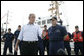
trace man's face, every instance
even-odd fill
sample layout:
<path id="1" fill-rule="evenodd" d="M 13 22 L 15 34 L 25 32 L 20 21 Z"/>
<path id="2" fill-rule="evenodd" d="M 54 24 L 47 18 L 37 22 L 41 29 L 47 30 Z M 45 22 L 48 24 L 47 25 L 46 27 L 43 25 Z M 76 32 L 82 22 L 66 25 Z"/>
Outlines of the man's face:
<path id="1" fill-rule="evenodd" d="M 11 31 L 12 30 L 8 30 L 9 34 Z"/>
<path id="2" fill-rule="evenodd" d="M 29 17 L 29 21 L 32 23 L 36 22 L 35 21 L 35 15 L 33 14 Z"/>
<path id="3" fill-rule="evenodd" d="M 47 29 L 47 27 L 44 27 L 44 29 Z"/>
<path id="4" fill-rule="evenodd" d="M 56 19 L 52 18 L 52 25 L 56 25 L 57 22 Z"/>
<path id="5" fill-rule="evenodd" d="M 79 31 L 79 28 L 75 28 L 76 31 Z"/>
<path id="6" fill-rule="evenodd" d="M 21 30 L 21 27 L 18 27 L 18 30 Z"/>

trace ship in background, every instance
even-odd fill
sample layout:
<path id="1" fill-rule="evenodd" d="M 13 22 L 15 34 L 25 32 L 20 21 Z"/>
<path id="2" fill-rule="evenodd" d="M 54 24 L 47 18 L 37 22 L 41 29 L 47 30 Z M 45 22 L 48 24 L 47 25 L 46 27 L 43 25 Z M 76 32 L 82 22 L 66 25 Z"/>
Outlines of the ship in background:
<path id="1" fill-rule="evenodd" d="M 37 24 L 43 29 L 44 25 L 48 25 L 47 26 L 48 29 L 51 25 L 51 23 L 50 19 L 54 16 L 56 16 L 58 20 L 58 24 L 62 25 L 62 26 L 66 26 L 67 29 L 69 25 L 67 22 L 67 25 L 63 25 L 63 21 L 62 20 L 60 16 L 64 14 L 61 12 L 60 11 L 60 5 L 61 5 L 65 2 L 61 1 L 62 2 L 58 1 L 51 1 L 50 5 L 49 3 L 49 7 L 48 11 L 49 11 L 51 15 L 43 17 L 39 17 L 35 22 Z M 8 17 L 7 18 L 6 22 L 2 24 L 1 30 L 1 34 L 3 37 L 3 34 L 7 32 L 7 27 L 8 29 L 7 24 L 8 26 L 8 22 L 9 10 L 1 19 L 1 21 L 4 17 Z M 6 29 L 3 28 L 3 24 L 6 24 Z M 74 44 L 70 45 L 73 46 L 73 45 Z"/>
<path id="2" fill-rule="evenodd" d="M 59 9 L 60 5 L 64 3 L 63 1 L 51 1 L 50 5 L 49 3 L 49 7 L 48 11 L 49 11 L 51 15 L 43 17 L 39 17 L 35 22 L 37 24 L 43 29 L 43 26 L 46 25 L 47 25 L 47 29 L 48 28 L 51 26 L 51 22 L 50 19 L 54 16 L 56 16 L 58 21 L 58 25 L 59 24 L 66 27 L 67 31 L 68 29 L 69 23 L 66 24 L 68 25 L 63 25 L 63 22 L 60 16 L 61 14 L 62 16 L 62 12 L 59 11 Z M 66 21 L 67 21 L 67 20 L 66 19 Z"/>
<path id="3" fill-rule="evenodd" d="M 69 22 L 66 23 L 66 25 L 63 25 L 63 22 L 60 16 L 61 14 L 62 16 L 62 12 L 59 11 L 59 9 L 60 5 L 64 3 L 63 1 L 59 2 L 61 1 L 51 1 L 51 4 L 49 4 L 50 6 L 51 7 L 47 10 L 52 14 L 49 16 L 43 17 L 39 17 L 35 22 L 35 24 L 38 24 L 42 29 L 43 30 L 44 29 L 44 25 L 48 25 L 47 26 L 48 29 L 52 24 L 51 25 L 51 20 L 50 19 L 54 16 L 56 16 L 58 21 L 57 20 L 58 23 L 57 24 L 61 25 L 66 27 L 67 31 L 69 30 L 68 25 L 69 27 Z M 74 42 L 70 42 L 70 45 L 73 50 L 74 47 Z M 66 19 L 65 21 L 67 21 Z"/>

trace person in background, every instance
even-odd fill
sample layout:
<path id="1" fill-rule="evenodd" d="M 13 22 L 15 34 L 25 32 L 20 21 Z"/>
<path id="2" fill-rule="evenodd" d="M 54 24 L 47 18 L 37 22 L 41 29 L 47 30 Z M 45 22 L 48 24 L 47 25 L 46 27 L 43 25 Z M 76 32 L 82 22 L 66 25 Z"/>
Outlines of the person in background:
<path id="1" fill-rule="evenodd" d="M 44 25 L 44 29 L 42 33 L 43 34 L 42 37 L 43 41 L 44 51 L 45 53 L 45 47 L 47 51 L 47 55 L 49 55 L 49 40 L 47 27 L 48 26 Z"/>
<path id="2" fill-rule="evenodd" d="M 14 47 L 15 49 L 16 42 L 19 35 L 21 29 L 21 25 L 19 25 L 18 28 L 14 33 L 14 39 L 15 39 L 14 43 Z M 19 50 L 21 50 L 21 41 L 19 44 Z M 17 55 L 17 51 L 14 50 L 14 55 Z"/>
<path id="3" fill-rule="evenodd" d="M 7 33 L 4 34 L 2 39 L 5 41 L 4 46 L 3 55 L 6 55 L 7 51 L 7 48 L 9 48 L 10 55 L 12 55 L 13 54 L 12 49 L 13 51 L 12 44 L 12 43 L 14 39 L 14 35 L 15 34 L 11 33 L 11 28 L 9 28 Z"/>
<path id="4" fill-rule="evenodd" d="M 76 54 L 77 56 L 80 49 L 82 56 L 83 54 L 83 32 L 81 31 L 79 31 L 79 27 L 77 26 L 75 26 L 75 32 L 72 33 L 72 37 L 74 41 L 74 48 L 75 56 Z"/>
<path id="5" fill-rule="evenodd" d="M 44 55 L 44 51 L 43 42 L 42 38 L 38 36 L 38 47 L 39 55 Z"/>
<path id="6" fill-rule="evenodd" d="M 69 55 L 71 55 L 71 49 L 70 45 L 71 39 L 71 35 L 68 31 L 66 38 L 64 40 L 64 47 L 65 47 L 68 54 Z"/>

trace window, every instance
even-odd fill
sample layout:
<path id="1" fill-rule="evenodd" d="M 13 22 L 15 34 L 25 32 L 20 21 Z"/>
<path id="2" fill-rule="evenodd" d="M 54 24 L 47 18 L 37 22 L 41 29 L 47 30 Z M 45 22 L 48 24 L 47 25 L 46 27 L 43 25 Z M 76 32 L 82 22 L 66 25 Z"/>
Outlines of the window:
<path id="1" fill-rule="evenodd" d="M 47 21 L 47 24 L 50 24 L 51 22 L 51 20 L 49 18 Z"/>
<path id="2" fill-rule="evenodd" d="M 39 20 L 38 25 L 41 25 L 41 21 L 40 22 Z"/>
<path id="3" fill-rule="evenodd" d="M 36 25 L 36 22 L 35 23 Z"/>
<path id="4" fill-rule="evenodd" d="M 42 22 L 42 25 L 46 24 L 46 21 L 44 19 Z"/>

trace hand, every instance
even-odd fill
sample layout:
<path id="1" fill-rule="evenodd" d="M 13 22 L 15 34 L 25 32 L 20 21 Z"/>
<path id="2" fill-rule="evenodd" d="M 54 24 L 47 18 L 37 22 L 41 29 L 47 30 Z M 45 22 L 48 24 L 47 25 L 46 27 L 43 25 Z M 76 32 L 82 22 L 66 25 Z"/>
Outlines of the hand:
<path id="1" fill-rule="evenodd" d="M 18 50 L 18 46 L 16 44 L 15 49 L 16 52 Z"/>
<path id="2" fill-rule="evenodd" d="M 2 41 L 5 41 L 6 39 L 7 38 L 2 38 Z"/>

